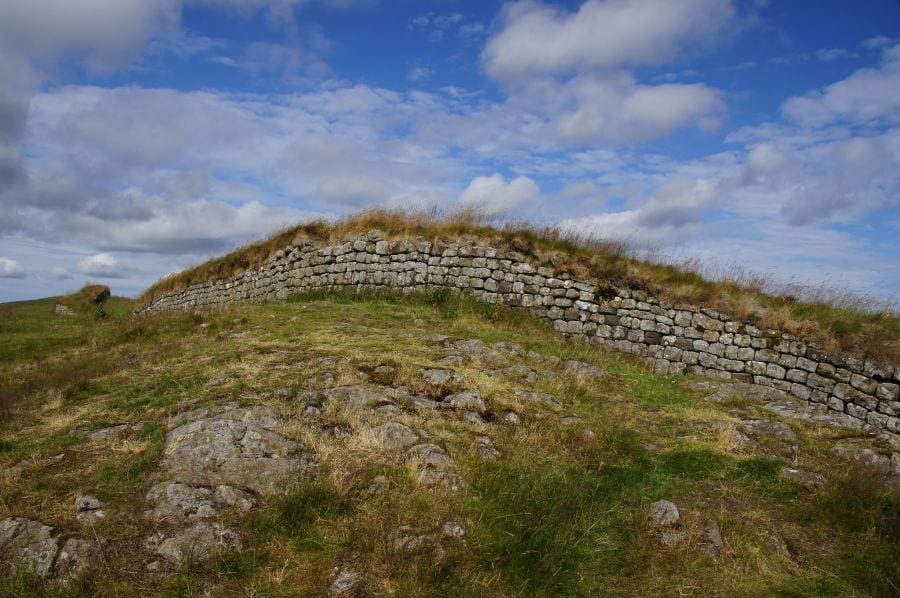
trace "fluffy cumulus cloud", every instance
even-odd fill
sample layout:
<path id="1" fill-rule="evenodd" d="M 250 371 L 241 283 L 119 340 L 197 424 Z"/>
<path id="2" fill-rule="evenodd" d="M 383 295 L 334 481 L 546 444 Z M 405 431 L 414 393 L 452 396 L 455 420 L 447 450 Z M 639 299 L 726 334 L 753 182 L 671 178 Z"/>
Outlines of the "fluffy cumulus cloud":
<path id="1" fill-rule="evenodd" d="M 123 278 L 128 274 L 129 268 L 112 255 L 108 253 L 100 253 L 86 258 L 82 260 L 77 264 L 76 269 L 79 273 L 88 276 L 103 278 Z"/>
<path id="2" fill-rule="evenodd" d="M 0 257 L 0 278 L 25 278 L 25 269 L 15 260 L 8 258 Z"/>
<path id="3" fill-rule="evenodd" d="M 461 207 L 474 210 L 487 216 L 495 216 L 508 214 L 521 207 L 537 201 L 540 197 L 540 190 L 537 184 L 528 177 L 520 176 L 507 182 L 501 174 L 497 173 L 492 175 L 476 177 L 459 196 L 458 203 Z"/>
<path id="4" fill-rule="evenodd" d="M 735 10 L 730 0 L 682 0 L 678 2 L 667 0 L 586 0 L 575 13 L 533 0 L 526 0 L 508 4 L 504 10 L 504 28 L 489 41 L 482 56 L 487 72 L 499 80 L 519 80 L 544 75 L 568 74 L 590 70 L 612 71 L 622 68 L 666 63 L 686 47 L 706 43 L 735 17 Z"/>
<path id="5" fill-rule="evenodd" d="M 725 108 L 719 91 L 704 84 L 675 84 L 651 85 L 639 83 L 632 70 L 639 66 L 669 63 L 688 50 L 712 43 L 735 19 L 736 12 L 730 0 L 688 0 L 679 3 L 662 0 L 587 0 L 574 12 L 530 0 L 510 4 L 504 9 L 501 29 L 489 39 L 480 57 L 487 73 L 503 84 L 510 95 L 509 106 L 526 111 L 547 125 L 542 132 L 547 137 L 572 145 L 599 143 L 631 144 L 657 138 L 689 125 L 708 130 L 718 126 Z"/>

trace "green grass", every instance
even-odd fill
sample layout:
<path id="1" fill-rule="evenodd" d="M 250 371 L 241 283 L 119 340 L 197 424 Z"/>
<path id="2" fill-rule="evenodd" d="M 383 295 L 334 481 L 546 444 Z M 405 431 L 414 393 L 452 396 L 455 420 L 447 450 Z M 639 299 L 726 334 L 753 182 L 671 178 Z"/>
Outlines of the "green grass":
<path id="1" fill-rule="evenodd" d="M 0 426 L 0 459 L 4 468 L 26 458 L 66 454 L 65 461 L 27 471 L 17 480 L 0 483 L 0 516 L 21 515 L 45 520 L 67 534 L 81 533 L 72 520 L 72 496 L 92 492 L 109 506 L 110 515 L 99 528 L 113 564 L 96 573 L 82 595 L 192 595 L 212 586 L 223 595 L 315 595 L 328 586 L 336 569 L 351 563 L 366 575 L 365 588 L 373 594 L 472 596 L 573 595 L 896 596 L 900 514 L 898 498 L 862 471 L 836 471 L 827 452 L 835 432 L 792 422 L 803 441 L 798 467 L 824 472 L 831 486 L 813 491 L 778 477 L 785 460 L 724 450 L 708 425 L 758 413 L 750 402 L 710 403 L 681 387 L 682 378 L 651 373 L 632 358 L 563 339 L 548 326 L 514 311 L 444 292 L 423 295 L 323 293 L 284 302 L 242 306 L 201 315 L 175 314 L 133 319 L 124 312 L 101 322 L 58 319 L 44 309 L 21 304 L 9 335 L 72 337 L 52 350 L 10 357 L 0 367 L 22 390 Z M 298 419 L 304 405 L 293 398 L 315 377 L 332 371 L 341 383 L 416 384 L 419 369 L 440 359 L 443 349 L 420 339 L 433 332 L 494 342 L 502 339 L 559 359 L 580 359 L 611 372 L 599 380 L 574 379 L 529 357 L 524 361 L 542 372 L 536 389 L 555 394 L 583 422 L 568 426 L 542 408 L 515 403 L 512 384 L 468 363 L 460 368 L 469 385 L 478 386 L 497 411 L 515 407 L 524 420 L 521 428 L 485 427 L 503 455 L 497 462 L 482 462 L 470 452 L 475 430 L 451 416 L 428 416 L 417 422 L 445 446 L 471 487 L 459 495 L 422 489 L 400 457 L 346 441 L 320 439 L 321 476 L 281 495 L 261 497 L 260 508 L 244 518 L 229 514 L 221 522 L 241 532 L 246 544 L 207 563 L 188 563 L 160 578 L 124 565 L 147 558 L 140 546 L 149 533 L 143 499 L 162 458 L 166 420 L 178 412 L 227 401 L 264 402 L 282 411 L 290 424 L 286 434 L 304 443 L 317 428 Z M 671 549 L 657 545 L 645 525 L 647 507 L 657 499 L 673 500 L 681 508 L 687 534 L 703 515 L 720 522 L 727 549 L 718 560 L 698 550 L 693 539 Z M 387 537 L 398 525 L 409 525 L 419 533 L 436 533 L 449 518 L 465 523 L 466 544 L 445 546 L 442 560 L 391 553 Z M 73 432 L 119 423 L 145 422 L 144 429 L 110 441 L 92 442 Z M 43 595 L 53 588 L 18 572 L 0 582 L 0 595 Z M 391 363 L 397 371 L 388 381 L 368 378 L 373 364 Z M 382 494 L 370 495 L 367 488 L 378 473 L 391 480 Z M 325 414 L 327 424 L 361 425 L 344 412 Z M 243 392 L 269 392 L 288 388 L 290 397 L 241 398 Z M 794 553 L 787 559 L 768 540 L 777 533 Z M 336 365 L 311 365 L 324 355 L 338 357 Z M 224 385 L 206 386 L 215 375 L 228 376 Z M 592 440 L 581 435 L 584 427 L 596 433 Z"/>

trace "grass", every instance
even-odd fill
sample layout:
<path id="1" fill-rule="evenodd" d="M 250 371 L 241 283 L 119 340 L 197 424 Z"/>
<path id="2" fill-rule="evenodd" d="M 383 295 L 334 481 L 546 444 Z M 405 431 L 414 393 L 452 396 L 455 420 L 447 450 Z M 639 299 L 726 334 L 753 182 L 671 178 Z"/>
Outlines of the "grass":
<path id="1" fill-rule="evenodd" d="M 741 419 L 777 418 L 752 402 L 706 403 L 678 377 L 654 374 L 632 358 L 563 339 L 548 326 L 511 309 L 479 303 L 471 298 L 438 291 L 427 295 L 327 293 L 197 315 L 167 314 L 135 319 L 123 308 L 102 321 L 52 315 L 52 301 L 1 306 L 13 318 L 2 339 L 25 347 L 22 337 L 40 338 L 45 332 L 52 346 L 0 359 L 0 374 L 16 381 L 17 394 L 0 426 L 0 470 L 15 464 L 28 464 L 16 478 L 0 478 L 0 516 L 34 517 L 70 535 L 86 533 L 73 520 L 72 501 L 80 493 L 96 494 L 109 514 L 96 530 L 103 539 L 107 563 L 68 595 L 124 596 L 237 595 L 281 596 L 322 594 L 339 570 L 350 568 L 361 573 L 363 593 L 414 596 L 521 596 L 525 595 L 894 596 L 900 579 L 899 499 L 868 472 L 836 466 L 827 449 L 841 436 L 884 449 L 864 436 L 790 421 L 803 441 L 796 467 L 824 474 L 829 486 L 812 490 L 779 478 L 784 459 L 723 446 L 716 431 Z M 188 562 L 162 576 L 144 570 L 143 540 L 153 531 L 143 517 L 144 498 L 160 467 L 168 420 L 179 412 L 228 401 L 269 405 L 285 418 L 284 434 L 307 446 L 321 466 L 318 479 L 261 499 L 260 506 L 243 519 L 227 513 L 220 522 L 241 532 L 245 545 L 204 563 Z M 471 486 L 461 494 L 421 486 L 417 468 L 394 453 L 377 450 L 360 414 L 327 403 L 317 424 L 301 417 L 310 398 L 304 393 L 328 376 L 332 385 L 388 383 L 424 392 L 419 368 L 435 366 L 445 350 L 421 339 L 433 332 L 492 343 L 507 340 L 546 357 L 583 360 L 611 372 L 599 381 L 568 376 L 531 356 L 519 360 L 541 374 L 533 389 L 553 394 L 566 407 L 559 415 L 515 398 L 518 383 L 487 374 L 478 357 L 457 367 L 468 388 L 478 388 L 495 413 L 514 409 L 523 421 L 519 428 L 467 423 L 451 415 L 399 413 L 391 418 L 426 432 L 453 457 L 453 467 Z M 442 554 L 406 555 L 391 548 L 390 535 L 402 525 L 435 538 L 450 519 L 466 528 L 465 543 L 441 540 Z M 682 512 L 683 543 L 672 548 L 659 545 L 646 525 L 646 509 L 657 499 L 674 500 Z M 0 574 L 0 595 L 51 595 L 55 589 L 41 580 L 16 572 Z M 719 523 L 726 547 L 717 559 L 698 549 L 705 517 Z M 105 441 L 88 440 L 76 432 L 118 423 L 143 424 L 142 428 Z M 502 455 L 498 461 L 482 461 L 471 450 L 478 434 L 490 435 Z M 390 365 L 395 371 L 383 380 L 373 375 L 377 365 Z M 322 432 L 339 424 L 348 435 L 340 439 Z M 579 424 L 563 424 L 558 415 L 578 416 Z M 387 478 L 380 491 L 371 490 L 377 475 Z M 63 363 L 84 364 L 81 370 L 64 369 Z"/>
<path id="2" fill-rule="evenodd" d="M 503 249 L 521 251 L 531 262 L 597 281 L 601 288 L 620 286 L 647 291 L 665 300 L 708 306 L 766 329 L 778 329 L 815 342 L 824 348 L 895 364 L 900 358 L 900 318 L 897 314 L 897 305 L 825 284 L 813 287 L 781 283 L 770 276 L 753 273 L 737 265 L 715 265 L 687 259 L 675 264 L 657 252 L 643 251 L 613 237 L 577 234 L 554 226 L 541 226 L 525 222 L 494 223 L 475 210 L 439 213 L 372 209 L 331 222 L 318 220 L 287 228 L 268 238 L 243 246 L 221 257 L 184 270 L 158 281 L 136 300 L 140 306 L 164 294 L 196 284 L 229 278 L 246 270 L 258 268 L 273 257 L 278 250 L 297 240 L 308 239 L 320 245 L 333 244 L 376 228 L 391 238 L 423 238 L 433 241 L 471 237 Z"/>

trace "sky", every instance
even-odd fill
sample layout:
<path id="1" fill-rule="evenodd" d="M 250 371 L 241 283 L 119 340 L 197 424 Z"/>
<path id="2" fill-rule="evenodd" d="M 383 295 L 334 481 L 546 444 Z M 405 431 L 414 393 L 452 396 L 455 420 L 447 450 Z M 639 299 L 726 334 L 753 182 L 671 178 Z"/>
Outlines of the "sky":
<path id="1" fill-rule="evenodd" d="M 900 293 L 900 0 L 593 0 L 554 2 L 537 0 L 0 0 L 0 302 L 76 291 L 86 282 L 109 284 L 115 294 L 134 296 L 159 278 L 306 219 L 339 217 L 369 207 L 448 210 L 474 206 L 498 222 L 527 220 L 584 235 L 623 240 L 674 260 L 695 258 L 712 268 L 752 270 L 782 281 L 847 288 L 892 303 Z"/>

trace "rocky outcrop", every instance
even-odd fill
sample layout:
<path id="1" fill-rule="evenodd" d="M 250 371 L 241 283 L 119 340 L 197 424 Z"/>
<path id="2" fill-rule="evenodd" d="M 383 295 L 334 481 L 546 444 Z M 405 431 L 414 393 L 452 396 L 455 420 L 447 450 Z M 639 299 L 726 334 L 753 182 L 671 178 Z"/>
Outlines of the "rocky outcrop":
<path id="1" fill-rule="evenodd" d="M 709 309 L 688 305 L 672 305 L 640 291 L 613 287 L 596 280 L 584 280 L 530 263 L 522 254 L 467 242 L 447 243 L 418 240 L 387 241 L 376 231 L 334 246 L 320 248 L 302 240 L 277 252 L 265 266 L 224 280 L 200 284 L 158 297 L 140 309 L 138 313 L 217 307 L 240 301 L 280 300 L 301 293 L 332 288 L 423 290 L 442 287 L 471 294 L 484 301 L 525 309 L 540 318 L 549 320 L 560 333 L 642 356 L 660 372 L 711 376 L 776 388 L 846 416 L 857 426 L 900 433 L 900 366 L 887 366 L 846 356 L 830 354 L 785 332 L 761 329 Z M 454 347 L 454 355 L 474 354 L 498 368 L 505 367 L 504 353 L 484 346 L 466 346 L 465 342 Z"/>

